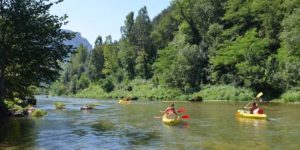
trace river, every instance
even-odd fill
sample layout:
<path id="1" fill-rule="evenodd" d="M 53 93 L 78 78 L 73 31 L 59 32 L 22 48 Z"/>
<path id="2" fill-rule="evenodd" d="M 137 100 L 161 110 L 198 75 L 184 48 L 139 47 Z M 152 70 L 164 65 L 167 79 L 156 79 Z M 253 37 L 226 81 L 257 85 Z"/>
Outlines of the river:
<path id="1" fill-rule="evenodd" d="M 161 120 L 153 117 L 160 115 L 159 111 L 171 104 L 167 102 L 136 101 L 131 104 L 118 104 L 116 100 L 100 100 L 53 97 L 46 98 L 39 95 L 37 107 L 45 110 L 49 113 L 44 118 L 13 118 L 8 120 L 0 125 L 0 149 L 85 149 L 175 149 L 221 149 L 225 150 L 240 149 L 276 149 L 280 150 L 285 149 L 299 149 L 300 145 L 300 104 L 279 104 L 271 103 L 262 105 L 268 115 L 268 120 L 261 120 L 237 118 L 235 115 L 236 110 L 242 107 L 246 103 L 236 102 L 207 102 L 197 103 L 179 102 L 174 104 L 178 108 L 185 107 L 186 113 L 191 117 L 178 126 L 169 126 L 162 123 Z M 85 104 L 101 103 L 95 110 L 87 111 L 81 111 L 79 108 Z M 57 101 L 66 103 L 66 110 L 56 110 L 53 103 Z"/>

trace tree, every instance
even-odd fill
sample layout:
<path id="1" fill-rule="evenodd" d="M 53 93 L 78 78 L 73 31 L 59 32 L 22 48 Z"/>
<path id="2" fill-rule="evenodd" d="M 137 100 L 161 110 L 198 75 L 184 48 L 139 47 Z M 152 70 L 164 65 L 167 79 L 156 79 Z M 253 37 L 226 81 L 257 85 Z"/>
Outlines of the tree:
<path id="1" fill-rule="evenodd" d="M 33 96 L 29 89 L 30 86 L 39 86 L 41 82 L 48 83 L 55 80 L 59 76 L 58 72 L 61 68 L 59 64 L 60 61 L 65 61 L 65 59 L 72 50 L 72 46 L 66 45 L 62 42 L 69 40 L 75 35 L 72 33 L 67 33 L 61 30 L 61 25 L 66 24 L 65 20 L 68 16 L 59 17 L 49 14 L 49 9 L 55 4 L 63 1 L 61 0 L 54 2 L 47 2 L 47 0 L 42 0 L 38 1 L 32 0 L 1 0 L 0 3 L 0 90 L 0 102 L 2 106 L 4 99 L 12 99 L 16 97 L 23 99 L 27 96 Z"/>
<path id="2" fill-rule="evenodd" d="M 270 53 L 268 47 L 270 42 L 267 38 L 263 39 L 260 39 L 256 30 L 252 29 L 252 30 L 248 31 L 244 36 L 238 37 L 235 41 L 222 43 L 223 44 L 217 52 L 217 55 L 212 58 L 211 62 L 216 70 L 215 71 L 212 76 L 212 80 L 218 81 L 220 83 L 234 83 L 238 85 L 243 86 L 249 87 L 256 90 L 261 90 L 267 83 L 267 78 L 271 76 L 266 73 L 266 67 L 265 65 L 267 60 Z"/>
<path id="3" fill-rule="evenodd" d="M 135 36 L 136 41 L 137 53 L 138 54 L 136 63 L 137 74 L 146 79 L 150 78 L 151 76 L 151 71 L 150 64 L 152 64 L 153 63 L 156 56 L 156 52 L 152 47 L 152 40 L 150 35 L 152 27 L 151 25 L 151 21 L 148 15 L 147 9 L 148 8 L 144 7 L 139 10 L 138 16 L 136 17 L 135 22 L 133 28 L 133 32 Z"/>
<path id="4" fill-rule="evenodd" d="M 103 44 L 102 37 L 103 36 L 98 36 L 96 39 L 94 47 L 101 46 Z"/>
<path id="5" fill-rule="evenodd" d="M 118 54 L 118 58 L 120 61 L 121 68 L 126 69 L 124 70 L 128 73 L 124 76 L 127 76 L 129 80 L 130 79 L 134 79 L 136 72 L 135 68 L 137 55 L 136 51 L 136 47 L 132 45 L 130 45 L 128 41 L 125 39 L 121 40 L 119 43 L 119 48 L 120 50 Z"/>
<path id="6" fill-rule="evenodd" d="M 103 51 L 104 65 L 102 71 L 103 74 L 107 76 L 111 75 L 117 72 L 118 68 L 119 68 L 118 55 L 117 56 L 118 51 L 117 47 L 115 45 L 111 44 L 108 44 L 111 42 L 105 42 L 105 44 L 103 46 Z M 110 41 L 110 38 L 109 38 L 105 40 L 108 41 Z"/>
<path id="7" fill-rule="evenodd" d="M 96 46 L 91 52 L 89 59 L 87 73 L 90 80 L 93 81 L 98 80 L 103 77 L 102 70 L 104 66 L 104 61 L 103 50 L 103 46 Z"/>
<path id="8" fill-rule="evenodd" d="M 178 15 L 174 6 L 175 5 L 172 5 L 167 8 L 168 9 L 163 10 L 160 14 L 153 19 L 152 23 L 153 29 L 151 33 L 151 36 L 153 40 L 153 43 L 156 49 L 160 49 L 165 48 L 168 44 L 168 43 L 172 41 L 175 35 L 178 30 L 179 25 L 182 21 L 178 16 Z"/>
<path id="9" fill-rule="evenodd" d="M 134 19 L 134 12 L 130 12 L 126 17 L 126 20 L 124 22 L 124 26 L 121 27 L 121 31 L 122 35 L 123 38 L 128 40 L 128 42 L 132 45 L 134 45 L 136 41 L 135 37 L 133 33 Z"/>

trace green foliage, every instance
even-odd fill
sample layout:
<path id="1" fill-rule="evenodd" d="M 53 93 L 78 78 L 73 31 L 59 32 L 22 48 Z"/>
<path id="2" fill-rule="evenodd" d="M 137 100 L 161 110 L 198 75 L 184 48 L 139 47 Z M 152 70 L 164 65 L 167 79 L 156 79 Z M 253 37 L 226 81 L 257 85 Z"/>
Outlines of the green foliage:
<path id="1" fill-rule="evenodd" d="M 50 87 L 50 91 L 51 91 L 50 95 L 56 95 L 60 96 L 66 94 L 67 94 L 66 91 L 66 87 L 63 83 L 56 81 L 57 82 L 53 82 Z"/>
<path id="2" fill-rule="evenodd" d="M 55 102 L 54 105 L 56 109 L 65 109 L 65 105 L 66 106 L 64 103 L 60 102 Z"/>
<path id="3" fill-rule="evenodd" d="M 45 110 L 39 109 L 37 109 L 33 111 L 31 115 L 33 117 L 37 118 L 45 116 L 47 113 Z"/>
<path id="4" fill-rule="evenodd" d="M 266 82 L 265 63 L 267 54 L 269 53 L 267 49 L 269 43 L 267 39 L 261 39 L 257 37 L 257 33 L 254 28 L 246 33 L 243 37 L 239 37 L 234 41 L 223 44 L 221 48 L 217 51 L 217 55 L 211 59 L 212 66 L 217 70 L 216 74 L 221 74 L 217 76 L 213 76 L 213 80 L 218 81 L 221 83 L 238 83 L 258 90 L 260 86 Z M 229 77 L 228 74 L 232 74 Z"/>
<path id="5" fill-rule="evenodd" d="M 230 85 L 218 85 L 214 86 L 208 85 L 209 86 L 205 86 L 199 93 L 195 93 L 195 95 L 200 95 L 205 100 L 223 100 L 242 101 L 246 101 L 251 100 L 254 98 L 253 93 L 251 90 L 239 87 L 235 87 Z"/>
<path id="6" fill-rule="evenodd" d="M 71 51 L 73 46 L 63 44 L 65 40 L 70 40 L 75 34 L 61 30 L 61 25 L 68 23 L 65 21 L 67 16 L 60 17 L 49 14 L 49 11 L 52 6 L 62 1 L 56 3 L 45 0 L 36 1 L 34 0 L 14 0 L 12 1 L 1 1 L 0 10 L 0 37 L 1 35 L 0 44 L 0 106 L 2 106 L 4 99 L 12 99 L 17 98 L 24 99 L 28 96 L 33 96 L 33 92 L 28 88 L 31 86 L 39 87 L 43 83 L 49 83 L 58 79 L 60 67 L 59 62 L 63 62 Z M 0 108 L 0 113 L 2 113 L 2 108 Z"/>
<path id="7" fill-rule="evenodd" d="M 4 103 L 9 110 L 16 112 L 20 111 L 24 111 L 25 109 L 23 105 L 23 100 L 22 100 L 18 98 L 13 98 L 15 99 L 9 100 L 8 99 L 4 101 Z"/>
<path id="8" fill-rule="evenodd" d="M 110 92 L 113 91 L 115 87 L 113 83 L 111 78 L 107 78 L 100 81 L 101 88 L 106 92 Z"/>
<path id="9" fill-rule="evenodd" d="M 294 88 L 292 89 L 287 91 L 281 95 L 281 99 L 282 99 L 286 102 L 299 102 L 300 100 L 300 88 Z"/>
<path id="10" fill-rule="evenodd" d="M 178 31 L 179 25 L 182 21 L 179 18 L 175 8 L 177 8 L 172 5 L 167 8 L 168 9 L 163 10 L 160 14 L 153 19 L 152 23 L 153 29 L 151 33 L 151 36 L 155 45 L 157 49 L 161 49 L 166 47 L 168 43 L 172 41 L 175 35 L 176 31 Z"/>
<path id="11" fill-rule="evenodd" d="M 120 48 L 120 52 L 118 54 L 118 58 L 120 61 L 120 67 L 125 69 L 125 70 L 127 74 L 125 75 L 124 76 L 129 79 L 133 79 L 135 77 L 136 73 L 135 67 L 136 63 L 137 53 L 135 50 L 136 49 L 135 46 L 130 45 L 128 41 L 127 43 L 127 40 L 121 40 L 119 44 Z"/>
<path id="12" fill-rule="evenodd" d="M 109 44 L 105 44 L 104 46 L 103 44 L 103 48 L 104 64 L 104 68 L 102 69 L 102 73 L 105 75 L 109 75 L 117 72 L 119 65 L 117 52 L 118 50 L 116 46 Z"/>
<path id="13" fill-rule="evenodd" d="M 140 79 L 136 79 L 131 82 L 128 85 L 132 87 L 132 91 L 127 91 L 125 86 L 121 87 L 122 86 L 116 87 L 114 91 L 110 92 L 109 93 L 104 91 L 99 85 L 93 85 L 86 89 L 80 92 L 75 96 L 79 97 L 86 98 L 86 97 L 93 98 L 109 98 L 130 97 L 137 97 L 138 99 L 149 100 L 177 100 L 176 97 L 181 95 L 182 94 L 180 90 L 161 87 L 156 87 L 149 81 L 144 80 Z"/>

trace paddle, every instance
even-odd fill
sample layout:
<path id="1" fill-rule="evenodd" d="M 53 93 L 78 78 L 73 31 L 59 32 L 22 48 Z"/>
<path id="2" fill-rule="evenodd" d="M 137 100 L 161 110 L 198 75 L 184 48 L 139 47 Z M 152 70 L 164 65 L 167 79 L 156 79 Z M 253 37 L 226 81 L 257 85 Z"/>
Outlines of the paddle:
<path id="1" fill-rule="evenodd" d="M 258 98 L 262 96 L 264 94 L 261 92 L 257 94 L 256 98 Z"/>
<path id="2" fill-rule="evenodd" d="M 188 115 L 182 115 L 184 116 L 180 116 L 180 118 L 185 119 L 189 119 L 191 117 Z M 154 116 L 154 119 L 160 119 L 162 117 L 160 116 Z"/>
<path id="3" fill-rule="evenodd" d="M 261 92 L 257 94 L 255 98 L 256 98 L 256 99 L 261 97 L 263 94 L 262 92 Z M 244 108 L 246 107 L 251 103 L 253 103 L 251 101 L 245 105 Z M 254 100 L 253 99 L 253 101 L 254 101 Z"/>
<path id="4" fill-rule="evenodd" d="M 189 119 L 191 117 L 188 115 L 184 115 L 180 117 L 183 119 Z"/>

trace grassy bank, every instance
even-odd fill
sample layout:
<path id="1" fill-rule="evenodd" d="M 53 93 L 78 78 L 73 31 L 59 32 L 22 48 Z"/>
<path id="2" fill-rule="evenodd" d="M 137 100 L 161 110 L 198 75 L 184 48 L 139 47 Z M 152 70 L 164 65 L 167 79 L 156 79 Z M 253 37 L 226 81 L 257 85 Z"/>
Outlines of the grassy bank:
<path id="1" fill-rule="evenodd" d="M 282 101 L 285 102 L 300 102 L 300 88 L 296 88 L 289 90 L 282 94 L 281 97 Z"/>
<path id="2" fill-rule="evenodd" d="M 237 88 L 233 86 L 227 85 L 210 86 L 206 86 L 198 92 L 192 93 L 184 93 L 178 89 L 174 89 L 158 86 L 153 85 L 150 81 L 142 80 L 135 80 L 129 84 L 125 86 L 126 85 L 121 85 L 117 86 L 114 90 L 110 92 L 106 92 L 102 89 L 100 85 L 94 84 L 72 96 L 80 98 L 90 98 L 101 99 L 105 98 L 110 99 L 117 99 L 123 97 L 129 97 L 136 98 L 140 100 L 168 100 L 177 101 L 192 100 L 199 97 L 204 100 L 217 100 L 240 101 L 245 101 L 253 99 L 254 94 L 251 90 L 243 88 Z"/>

